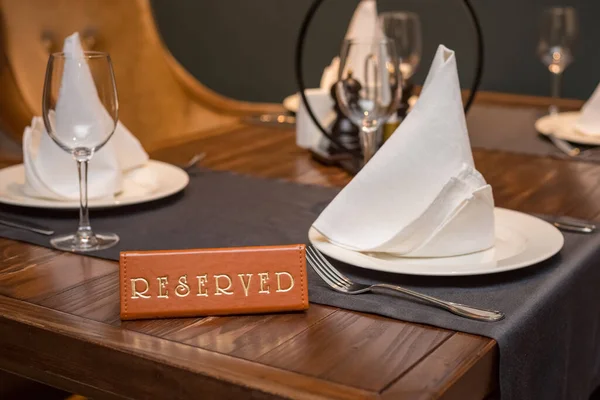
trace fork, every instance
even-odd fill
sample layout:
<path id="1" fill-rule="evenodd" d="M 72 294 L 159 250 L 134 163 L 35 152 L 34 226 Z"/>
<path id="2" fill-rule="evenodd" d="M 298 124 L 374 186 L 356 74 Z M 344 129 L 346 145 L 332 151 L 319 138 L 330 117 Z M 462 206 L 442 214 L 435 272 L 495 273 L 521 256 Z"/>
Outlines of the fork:
<path id="1" fill-rule="evenodd" d="M 322 279 L 333 289 L 339 292 L 352 295 L 361 294 L 371 291 L 375 288 L 384 288 L 394 290 L 409 296 L 419 299 L 463 317 L 486 322 L 493 322 L 503 319 L 505 315 L 500 311 L 481 309 L 443 300 L 408 289 L 403 287 L 382 283 L 370 285 L 353 282 L 336 269 L 318 250 L 311 246 L 307 246 L 307 251 L 306 253 L 309 264 Z"/>

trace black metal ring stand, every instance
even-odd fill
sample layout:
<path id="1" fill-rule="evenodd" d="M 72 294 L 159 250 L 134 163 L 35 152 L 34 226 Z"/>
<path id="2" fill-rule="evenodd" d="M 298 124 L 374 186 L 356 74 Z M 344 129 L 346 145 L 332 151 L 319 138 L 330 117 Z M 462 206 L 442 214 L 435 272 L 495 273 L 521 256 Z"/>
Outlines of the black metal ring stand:
<path id="1" fill-rule="evenodd" d="M 315 0 L 310 7 L 302 23 L 296 45 L 295 54 L 295 73 L 300 96 L 310 118 L 328 140 L 332 142 L 335 146 L 357 158 L 360 158 L 360 154 L 356 151 L 347 148 L 328 132 L 319 122 L 309 104 L 305 92 L 306 89 L 302 70 L 304 48 L 307 31 L 314 16 L 324 0 Z M 465 114 L 469 111 L 474 99 L 480 85 L 483 70 L 484 56 L 484 51 L 483 36 L 479 20 L 469 0 L 462 0 L 465 7 L 469 15 L 476 34 L 476 47 L 477 59 L 474 78 L 471 87 L 469 96 L 464 106 Z"/>

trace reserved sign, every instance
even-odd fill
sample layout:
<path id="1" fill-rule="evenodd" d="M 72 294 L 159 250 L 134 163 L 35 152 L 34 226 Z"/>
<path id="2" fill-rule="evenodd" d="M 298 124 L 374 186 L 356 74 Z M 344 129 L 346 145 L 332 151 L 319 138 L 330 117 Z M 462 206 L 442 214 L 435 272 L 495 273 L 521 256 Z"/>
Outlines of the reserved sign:
<path id="1" fill-rule="evenodd" d="M 151 279 L 141 277 L 130 278 L 131 299 L 169 298 L 169 294 L 182 298 L 192 295 L 203 297 L 226 295 L 234 295 L 236 291 L 242 290 L 246 297 L 252 294 L 271 294 L 271 278 L 269 272 L 260 272 L 255 275 L 251 273 L 241 273 L 236 275 L 240 282 L 229 274 L 208 274 L 196 275 L 196 284 L 188 282 L 188 274 L 180 276 L 175 283 L 170 283 L 168 275 L 156 277 L 155 288 Z M 295 282 L 292 274 L 284 271 L 275 272 L 276 284 L 275 293 L 285 293 L 293 289 Z M 214 292 L 209 292 L 210 280 L 213 284 Z M 252 284 L 254 277 L 256 282 Z"/>
<path id="2" fill-rule="evenodd" d="M 274 246 L 166 251 L 130 251 L 121 253 L 120 264 L 121 320 L 152 318 L 259 313 L 304 310 L 308 308 L 308 292 L 306 276 L 305 245 L 300 245 Z"/>

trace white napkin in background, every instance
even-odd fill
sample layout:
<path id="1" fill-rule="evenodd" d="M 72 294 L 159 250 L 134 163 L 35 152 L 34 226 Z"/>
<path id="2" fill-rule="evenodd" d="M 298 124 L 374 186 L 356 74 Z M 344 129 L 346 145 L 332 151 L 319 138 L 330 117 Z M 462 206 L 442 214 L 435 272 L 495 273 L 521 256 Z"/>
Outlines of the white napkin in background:
<path id="1" fill-rule="evenodd" d="M 410 257 L 443 257 L 470 253 L 490 248 L 494 245 L 493 191 L 474 166 L 463 109 L 454 52 L 440 45 L 434 59 L 419 99 L 414 108 L 392 136 L 361 171 L 338 195 L 312 225 L 334 244 L 356 251 L 387 252 Z"/>
<path id="2" fill-rule="evenodd" d="M 331 88 L 338 80 L 340 61 L 339 57 L 334 57 L 330 65 L 325 67 L 321 79 L 319 89 L 308 89 L 307 94 L 311 108 L 322 125 L 327 129 L 335 120 L 336 115 L 333 109 L 334 103 L 330 95 Z M 378 22 L 377 4 L 375 0 L 362 0 L 357 6 L 345 35 L 345 39 L 371 39 L 384 36 Z M 308 116 L 299 94 L 297 94 L 298 102 L 298 107 L 296 111 L 296 144 L 302 148 L 318 150 L 319 144 L 325 140 L 321 132 Z M 362 76 L 364 62 L 352 63 L 355 67 L 354 76 Z M 364 60 L 368 54 L 361 54 L 357 52 L 352 55 Z"/>
<path id="3" fill-rule="evenodd" d="M 23 151 L 26 180 L 24 191 L 28 196 L 60 200 L 71 200 L 79 198 L 79 181 L 75 162 L 72 156 L 60 148 L 47 134 L 41 117 L 34 117 L 31 126 L 26 128 L 23 137 Z M 149 192 L 154 191 L 158 184 L 157 178 L 143 167 L 150 159 L 138 140 L 119 122 L 110 141 L 93 156 L 89 164 L 88 179 L 88 198 L 112 197 L 122 190 L 123 172 Z M 60 125 L 70 126 L 69 119 L 83 120 L 92 118 L 112 123 L 98 96 L 89 68 L 79 68 L 74 65 L 78 60 L 66 60 L 63 79 L 57 106 L 57 132 L 64 131 L 60 129 Z M 81 56 L 84 52 L 77 32 L 65 39 L 63 52 Z M 94 136 L 95 132 L 89 132 L 89 136 Z"/>
<path id="4" fill-rule="evenodd" d="M 320 84 L 320 88 L 324 91 L 330 92 L 332 86 L 336 83 L 338 79 L 338 75 L 340 59 L 336 55 L 332 60 L 331 64 L 324 69 L 321 79 Z"/>
<path id="5" fill-rule="evenodd" d="M 345 39 L 351 39 L 367 41 L 372 41 L 379 40 L 385 37 L 378 20 L 378 15 L 377 4 L 375 0 L 362 0 L 358 5 L 354 13 L 346 33 Z M 366 48 L 362 51 L 353 51 L 350 56 L 353 60 L 351 62 L 354 77 L 365 83 L 364 74 L 364 65 L 372 50 Z"/>
<path id="6" fill-rule="evenodd" d="M 576 129 L 580 132 L 587 135 L 600 135 L 600 84 L 599 84 L 588 101 L 583 106 L 581 110 L 581 115 L 576 124 Z"/>
<path id="7" fill-rule="evenodd" d="M 351 20 L 344 39 L 362 39 L 378 37 L 385 37 L 378 22 L 378 13 L 376 0 L 362 0 L 357 6 Z"/>
<path id="8" fill-rule="evenodd" d="M 357 6 L 354 13 L 345 35 L 345 39 L 357 39 L 372 40 L 376 38 L 384 38 L 385 36 L 378 22 L 378 14 L 376 0 L 362 0 Z M 329 66 L 325 67 L 322 76 L 320 84 L 321 89 L 330 90 L 331 86 L 338 80 L 340 61 L 339 57 L 335 57 Z M 362 76 L 362 70 L 356 67 L 356 65 L 363 65 L 365 61 L 358 63 L 352 63 L 355 67 L 354 76 Z M 365 60 L 369 53 L 355 55 L 361 60 Z"/>

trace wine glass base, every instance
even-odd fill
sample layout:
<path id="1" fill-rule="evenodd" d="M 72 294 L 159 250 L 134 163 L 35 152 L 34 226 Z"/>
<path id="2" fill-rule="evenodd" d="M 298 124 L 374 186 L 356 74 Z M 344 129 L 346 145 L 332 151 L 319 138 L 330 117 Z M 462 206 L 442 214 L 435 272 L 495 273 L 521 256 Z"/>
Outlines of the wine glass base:
<path id="1" fill-rule="evenodd" d="M 116 234 L 110 233 L 98 233 L 83 237 L 75 233 L 73 234 L 69 234 L 56 236 L 51 239 L 50 243 L 54 248 L 65 251 L 78 252 L 88 252 L 106 249 L 114 246 L 119 242 L 119 238 Z"/>

